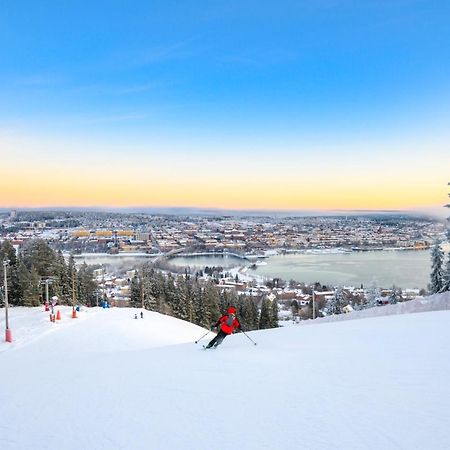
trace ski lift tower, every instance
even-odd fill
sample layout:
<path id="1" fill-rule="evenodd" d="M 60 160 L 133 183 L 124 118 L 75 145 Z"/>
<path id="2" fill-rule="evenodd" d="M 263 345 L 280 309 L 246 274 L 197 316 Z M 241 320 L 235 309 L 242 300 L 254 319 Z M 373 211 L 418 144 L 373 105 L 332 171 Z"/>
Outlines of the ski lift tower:
<path id="1" fill-rule="evenodd" d="M 53 315 L 53 305 L 49 300 L 49 284 L 50 286 L 53 282 L 53 277 L 49 276 L 50 277 L 42 277 L 40 283 L 41 286 L 45 286 L 45 304 L 49 306 L 51 310 L 51 311 Z"/>

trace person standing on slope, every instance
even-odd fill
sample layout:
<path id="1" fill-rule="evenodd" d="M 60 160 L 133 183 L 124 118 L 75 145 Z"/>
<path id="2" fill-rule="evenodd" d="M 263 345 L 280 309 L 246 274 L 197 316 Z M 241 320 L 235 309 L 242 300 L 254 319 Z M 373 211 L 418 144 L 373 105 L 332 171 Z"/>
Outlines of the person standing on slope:
<path id="1" fill-rule="evenodd" d="M 238 330 L 242 329 L 241 325 L 236 316 L 236 309 L 231 306 L 228 309 L 226 314 L 219 318 L 216 324 L 212 325 L 212 329 L 220 326 L 220 329 L 216 337 L 212 339 L 209 343 L 205 348 L 216 347 L 221 344 L 225 337 L 233 333 L 234 330 Z"/>

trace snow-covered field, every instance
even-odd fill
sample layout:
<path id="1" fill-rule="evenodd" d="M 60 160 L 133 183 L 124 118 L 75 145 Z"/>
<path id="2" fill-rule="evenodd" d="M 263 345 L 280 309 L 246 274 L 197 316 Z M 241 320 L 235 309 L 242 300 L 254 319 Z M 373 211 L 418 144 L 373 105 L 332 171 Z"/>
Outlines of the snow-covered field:
<path id="1" fill-rule="evenodd" d="M 77 319 L 70 319 L 70 308 L 62 308 L 62 322 L 53 324 L 41 308 L 16 308 L 10 310 L 10 324 L 15 342 L 11 344 L 0 342 L 0 450 L 83 449 L 209 450 L 214 449 L 347 449 L 448 449 L 450 440 L 450 311 L 446 310 L 289 327 L 248 334 L 259 343 L 255 347 L 242 333 L 228 337 L 219 349 L 206 351 L 193 342 L 207 331 L 188 323 L 146 311 L 143 319 L 134 320 L 135 309 L 83 309 Z M 0 310 L 2 334 L 4 327 L 4 310 Z"/>

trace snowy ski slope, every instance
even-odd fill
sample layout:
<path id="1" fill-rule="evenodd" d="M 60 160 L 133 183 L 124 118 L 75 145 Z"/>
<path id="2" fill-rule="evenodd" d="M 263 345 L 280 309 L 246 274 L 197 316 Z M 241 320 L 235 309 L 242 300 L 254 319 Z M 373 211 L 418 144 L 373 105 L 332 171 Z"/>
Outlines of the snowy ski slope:
<path id="1" fill-rule="evenodd" d="M 62 308 L 63 320 L 53 325 L 41 308 L 13 308 L 9 317 L 15 340 L 13 344 L 0 343 L 0 449 L 7 450 L 144 449 L 148 450 L 275 449 L 374 449 L 448 449 L 450 440 L 450 310 L 435 311 L 302 326 L 294 325 L 274 330 L 251 332 L 251 337 L 259 343 L 255 347 L 242 333 L 228 337 L 217 350 L 204 350 L 193 342 L 207 331 L 183 321 L 145 311 L 143 319 L 134 320 L 135 309 L 88 309 L 80 311 L 78 319 L 70 319 L 70 308 Z"/>

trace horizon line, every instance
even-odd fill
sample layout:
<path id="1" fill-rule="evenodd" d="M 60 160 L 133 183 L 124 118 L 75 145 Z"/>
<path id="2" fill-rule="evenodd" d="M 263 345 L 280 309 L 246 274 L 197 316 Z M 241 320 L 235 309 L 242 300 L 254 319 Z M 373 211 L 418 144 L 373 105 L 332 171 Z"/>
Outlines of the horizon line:
<path id="1" fill-rule="evenodd" d="M 14 211 L 61 211 L 114 212 L 143 213 L 169 211 L 173 214 L 177 211 L 181 211 L 195 213 L 207 212 L 212 213 L 220 213 L 224 214 L 228 213 L 243 214 L 247 213 L 254 214 L 296 214 L 309 215 L 340 214 L 344 215 L 349 214 L 396 214 L 419 215 L 434 215 L 428 209 L 440 207 L 438 206 L 419 207 L 416 209 L 348 209 L 343 208 L 335 209 L 284 209 L 262 208 L 230 208 L 212 207 L 190 206 L 87 206 L 73 206 L 55 205 L 53 206 L 22 206 L 18 207 L 6 206 L 0 206 L 0 212 Z"/>

